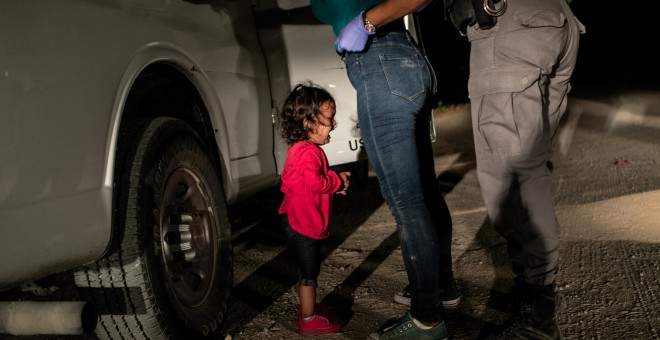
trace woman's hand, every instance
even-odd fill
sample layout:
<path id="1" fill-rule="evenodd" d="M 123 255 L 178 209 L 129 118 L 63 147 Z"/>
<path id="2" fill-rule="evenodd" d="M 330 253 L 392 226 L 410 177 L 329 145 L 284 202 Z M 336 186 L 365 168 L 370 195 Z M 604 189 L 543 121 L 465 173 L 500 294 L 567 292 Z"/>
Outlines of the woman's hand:
<path id="1" fill-rule="evenodd" d="M 364 25 L 363 16 L 364 12 L 361 12 L 358 16 L 346 25 L 341 31 L 339 36 L 336 40 L 335 43 L 337 51 L 341 54 L 345 52 L 360 52 L 364 50 L 369 36 L 375 34 L 375 32 L 368 32 Z"/>

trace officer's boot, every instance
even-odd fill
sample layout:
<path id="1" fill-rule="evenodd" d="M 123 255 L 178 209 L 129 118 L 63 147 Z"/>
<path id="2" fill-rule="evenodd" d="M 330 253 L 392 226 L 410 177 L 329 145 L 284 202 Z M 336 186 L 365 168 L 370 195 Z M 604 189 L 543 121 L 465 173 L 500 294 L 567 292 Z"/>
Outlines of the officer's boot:
<path id="1" fill-rule="evenodd" d="M 521 300 L 525 296 L 527 289 L 530 285 L 523 282 L 521 279 L 517 278 L 509 292 L 498 298 L 495 307 L 498 310 L 510 314 L 519 314 Z M 555 292 L 555 316 L 567 308 L 565 297 L 561 292 Z"/>
<path id="2" fill-rule="evenodd" d="M 489 337 L 489 339 L 507 339 L 561 340 L 562 338 L 556 319 L 557 295 L 555 291 L 555 285 L 540 286 L 532 285 L 527 283 L 523 283 L 516 286 L 519 299 L 515 305 L 511 306 L 513 315 L 509 321 L 503 325 L 503 329 L 496 335 Z"/>

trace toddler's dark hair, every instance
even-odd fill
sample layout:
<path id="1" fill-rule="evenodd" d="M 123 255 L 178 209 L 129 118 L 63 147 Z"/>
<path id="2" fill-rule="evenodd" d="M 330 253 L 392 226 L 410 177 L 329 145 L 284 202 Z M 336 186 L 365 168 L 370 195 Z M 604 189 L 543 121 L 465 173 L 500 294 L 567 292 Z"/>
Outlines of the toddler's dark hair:
<path id="1" fill-rule="evenodd" d="M 321 87 L 309 82 L 296 85 L 288 95 L 279 114 L 279 131 L 282 137 L 286 140 L 287 144 L 292 145 L 297 142 L 307 140 L 309 135 L 313 131 L 312 127 L 306 127 L 304 123 L 306 120 L 315 124 L 320 123 L 317 116 L 321 114 L 320 108 L 322 104 L 330 102 L 335 106 L 335 101 L 330 93 Z"/>

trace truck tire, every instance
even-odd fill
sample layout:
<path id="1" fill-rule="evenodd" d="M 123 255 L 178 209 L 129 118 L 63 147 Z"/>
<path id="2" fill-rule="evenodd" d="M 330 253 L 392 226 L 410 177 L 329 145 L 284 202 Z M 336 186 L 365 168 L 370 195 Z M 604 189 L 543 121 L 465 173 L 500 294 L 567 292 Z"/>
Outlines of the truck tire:
<path id="1" fill-rule="evenodd" d="M 233 258 L 226 202 L 220 179 L 220 172 L 209 152 L 195 131 L 182 121 L 171 118 L 153 118 L 122 128 L 117 154 L 113 216 L 113 241 L 106 256 L 95 263 L 86 266 L 75 273 L 75 279 L 83 297 L 94 304 L 100 316 L 95 335 L 102 339 L 210 339 L 219 337 L 229 298 L 233 272 Z"/>

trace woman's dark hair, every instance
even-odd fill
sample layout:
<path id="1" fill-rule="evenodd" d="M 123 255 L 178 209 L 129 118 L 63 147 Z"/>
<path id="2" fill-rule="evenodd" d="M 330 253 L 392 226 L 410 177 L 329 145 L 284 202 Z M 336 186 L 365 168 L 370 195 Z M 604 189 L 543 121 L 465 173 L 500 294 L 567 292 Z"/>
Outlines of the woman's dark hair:
<path id="1" fill-rule="evenodd" d="M 321 113 L 320 107 L 324 104 L 329 102 L 335 105 L 335 101 L 330 93 L 321 87 L 309 82 L 296 85 L 288 95 L 279 114 L 279 131 L 282 137 L 286 140 L 287 144 L 292 145 L 297 142 L 307 140 L 310 133 L 313 133 L 313 127 L 309 126 L 305 126 L 305 120 L 315 124 L 320 124 L 318 117 Z"/>

